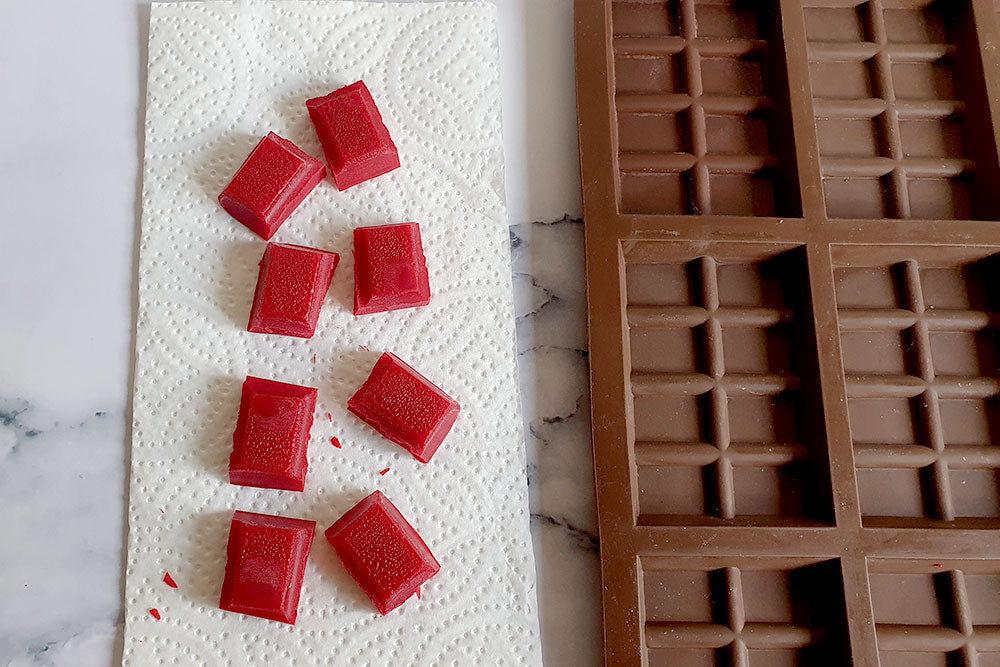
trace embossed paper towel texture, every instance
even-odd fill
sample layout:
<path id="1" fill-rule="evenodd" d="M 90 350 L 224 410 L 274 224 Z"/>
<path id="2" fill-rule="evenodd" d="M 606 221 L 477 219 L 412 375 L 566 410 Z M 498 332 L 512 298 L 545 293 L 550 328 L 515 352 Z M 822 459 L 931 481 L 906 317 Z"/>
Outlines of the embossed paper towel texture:
<path id="1" fill-rule="evenodd" d="M 151 10 L 126 601 L 127 623 L 124 665 L 415 665 L 540 664 L 540 656 L 516 372 L 508 237 L 502 193 L 502 160 L 495 8 L 481 3 L 366 4 L 349 2 L 153 3 Z M 323 181 L 273 239 L 341 252 L 341 260 L 314 337 L 309 340 L 247 333 L 245 328 L 264 243 L 224 212 L 214 200 L 259 138 L 271 129 L 316 156 L 323 156 L 303 103 L 361 78 L 368 84 L 398 147 L 403 168 L 343 193 Z M 234 508 L 315 520 L 318 528 L 306 571 L 296 627 L 218 610 L 230 518 Z M 319 388 L 305 493 L 230 486 L 227 465 L 242 380 L 248 373 Z M 427 541 L 443 568 L 400 610 L 381 618 L 343 568 L 321 532 L 346 510 L 376 488 L 386 492 Z M 350 415 L 344 408 L 382 350 L 393 350 L 462 403 L 460 419 L 430 464 L 421 464 Z M 404 221 L 420 222 L 434 296 L 428 307 L 361 317 L 351 316 L 354 226 Z M 176 591 L 161 582 L 166 570 L 179 582 Z"/>

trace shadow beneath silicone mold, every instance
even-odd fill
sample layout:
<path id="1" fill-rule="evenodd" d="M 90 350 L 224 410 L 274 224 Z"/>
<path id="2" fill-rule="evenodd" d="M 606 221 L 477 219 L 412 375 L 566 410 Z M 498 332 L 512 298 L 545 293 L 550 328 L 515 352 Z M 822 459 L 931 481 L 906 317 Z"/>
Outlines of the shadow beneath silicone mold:
<path id="1" fill-rule="evenodd" d="M 199 463 L 205 471 L 228 484 L 228 463 L 233 444 L 232 436 L 239 410 L 242 382 L 239 378 L 220 376 L 209 380 L 206 390 L 206 405 L 211 405 L 211 411 L 206 413 L 202 422 L 203 426 L 201 431 L 195 434 L 194 441 Z"/>
<path id="2" fill-rule="evenodd" d="M 194 530 L 189 532 L 190 545 L 178 553 L 188 554 L 183 570 L 183 582 L 178 589 L 182 596 L 197 604 L 202 604 L 212 608 L 218 607 L 225 568 L 229 528 L 234 512 L 230 510 L 223 511 L 205 511 L 186 520 L 195 522 Z"/>
<path id="3" fill-rule="evenodd" d="M 129 338 L 128 384 L 124 417 L 125 421 L 123 449 L 124 468 L 126 472 L 122 491 L 125 501 L 122 505 L 122 540 L 120 553 L 121 573 L 119 588 L 121 605 L 116 622 L 111 663 L 112 667 L 121 665 L 124 652 L 125 637 L 124 626 L 126 615 L 126 590 L 125 565 L 128 561 L 129 543 L 129 491 L 131 464 L 131 452 L 136 360 L 136 326 L 139 303 L 139 263 L 141 239 L 142 199 L 145 126 L 146 94 L 150 9 L 148 5 L 138 5 L 136 9 L 137 35 L 137 49 L 139 54 L 136 111 L 137 172 L 135 178 L 135 214 L 133 232 L 131 303 L 131 332 Z"/>
<path id="4" fill-rule="evenodd" d="M 246 241 L 229 243 L 223 251 L 223 269 L 219 272 L 217 300 L 220 311 L 228 322 L 243 330 L 247 328 L 259 270 L 259 265 L 266 246 L 260 242 Z"/>

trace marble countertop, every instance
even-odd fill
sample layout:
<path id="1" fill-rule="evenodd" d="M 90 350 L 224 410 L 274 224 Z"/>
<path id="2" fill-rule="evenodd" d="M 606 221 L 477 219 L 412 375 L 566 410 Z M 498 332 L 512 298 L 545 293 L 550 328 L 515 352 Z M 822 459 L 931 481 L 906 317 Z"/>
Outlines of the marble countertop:
<path id="1" fill-rule="evenodd" d="M 123 553 L 130 412 L 130 367 L 134 328 L 135 268 L 148 7 L 133 0 L 10 2 L 0 6 L 0 63 L 0 120 L 4 129 L 0 163 L 0 377 L 0 665 L 116 665 L 121 650 Z M 545 665 L 585 666 L 600 663 L 599 573 L 588 416 L 585 304 L 574 103 L 571 0 L 500 0 L 500 23 L 506 166 L 522 396 L 528 457 L 528 479 Z"/>

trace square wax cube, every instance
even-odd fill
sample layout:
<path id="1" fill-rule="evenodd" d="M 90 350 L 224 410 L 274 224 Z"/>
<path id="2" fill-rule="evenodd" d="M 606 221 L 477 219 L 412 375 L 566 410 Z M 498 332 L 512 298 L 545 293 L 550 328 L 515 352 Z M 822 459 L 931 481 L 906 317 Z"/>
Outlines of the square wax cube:
<path id="1" fill-rule="evenodd" d="M 247 331 L 258 333 L 269 333 L 308 338 L 314 334 L 320 311 L 339 260 L 339 254 L 296 245 L 269 243 L 260 263 L 260 269 Z"/>
<path id="2" fill-rule="evenodd" d="M 326 530 L 325 536 L 340 558 L 347 570 L 372 601 L 383 616 L 399 606 L 419 590 L 422 585 L 440 570 L 440 566 L 422 539 L 391 502 L 380 491 L 375 491 L 352 508 Z"/>
<path id="3" fill-rule="evenodd" d="M 395 224 L 355 228 L 354 233 L 355 286 L 354 291 L 354 315 L 361 315 L 426 305 L 430 302 L 429 278 L 418 223 Z"/>
<path id="4" fill-rule="evenodd" d="M 334 181 L 339 191 L 343 190 L 396 169 L 400 166 L 397 150 L 368 89 L 362 80 L 321 97 L 307 100 L 306 105 L 311 119 L 321 143 Z"/>
<path id="5" fill-rule="evenodd" d="M 369 377 L 358 391 L 348 400 L 348 408 L 386 438 L 404 447 L 417 459 L 425 463 L 429 461 L 457 419 L 460 409 L 459 404 L 440 389 L 392 353 L 384 353 L 376 363 Z"/>
<path id="6" fill-rule="evenodd" d="M 218 198 L 221 205 L 231 215 L 265 240 L 269 240 L 291 213 L 323 178 L 325 174 L 325 167 L 322 162 L 305 153 L 291 142 L 271 132 L 260 141 L 241 166 L 232 180 Z"/>
<path id="7" fill-rule="evenodd" d="M 315 530 L 314 521 L 236 511 L 231 522 L 227 551 L 227 559 L 220 601 L 221 609 L 291 624 L 295 624 L 302 581 Z"/>
<path id="8" fill-rule="evenodd" d="M 233 436 L 233 448 L 229 465 L 229 477 L 232 484 L 255 487 L 302 491 L 308 466 L 306 454 L 317 394 L 317 389 L 250 376 L 244 380 L 237 424 Z"/>

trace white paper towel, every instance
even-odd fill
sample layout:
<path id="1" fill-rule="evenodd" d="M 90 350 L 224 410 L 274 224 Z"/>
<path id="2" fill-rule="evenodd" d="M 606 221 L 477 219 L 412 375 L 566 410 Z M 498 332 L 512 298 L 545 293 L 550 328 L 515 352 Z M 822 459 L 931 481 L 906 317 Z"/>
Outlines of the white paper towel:
<path id="1" fill-rule="evenodd" d="M 508 235 L 502 192 L 502 160 L 495 8 L 485 3 L 208 2 L 152 4 L 151 15 L 127 582 L 126 665 L 418 665 L 540 664 L 540 655 L 516 370 Z M 246 333 L 245 329 L 264 243 L 221 210 L 215 199 L 259 138 L 270 130 L 323 157 L 303 102 L 361 78 L 367 83 L 398 146 L 402 168 L 341 194 L 327 179 L 298 208 L 273 239 L 341 252 L 341 261 L 312 340 Z M 305 493 L 259 490 L 228 485 L 227 466 L 242 381 L 247 373 L 319 388 Z M 295 627 L 218 610 L 230 518 L 234 509 L 317 520 Z M 382 618 L 342 567 L 321 531 L 375 488 L 387 494 L 425 539 L 443 567 L 416 599 Z M 346 403 L 383 350 L 393 351 L 461 402 L 461 417 L 431 463 L 424 465 L 346 412 Z M 360 317 L 352 317 L 352 230 L 355 226 L 405 221 L 420 222 L 434 298 L 428 307 Z M 161 581 L 168 571 L 180 585 L 175 591 Z"/>

